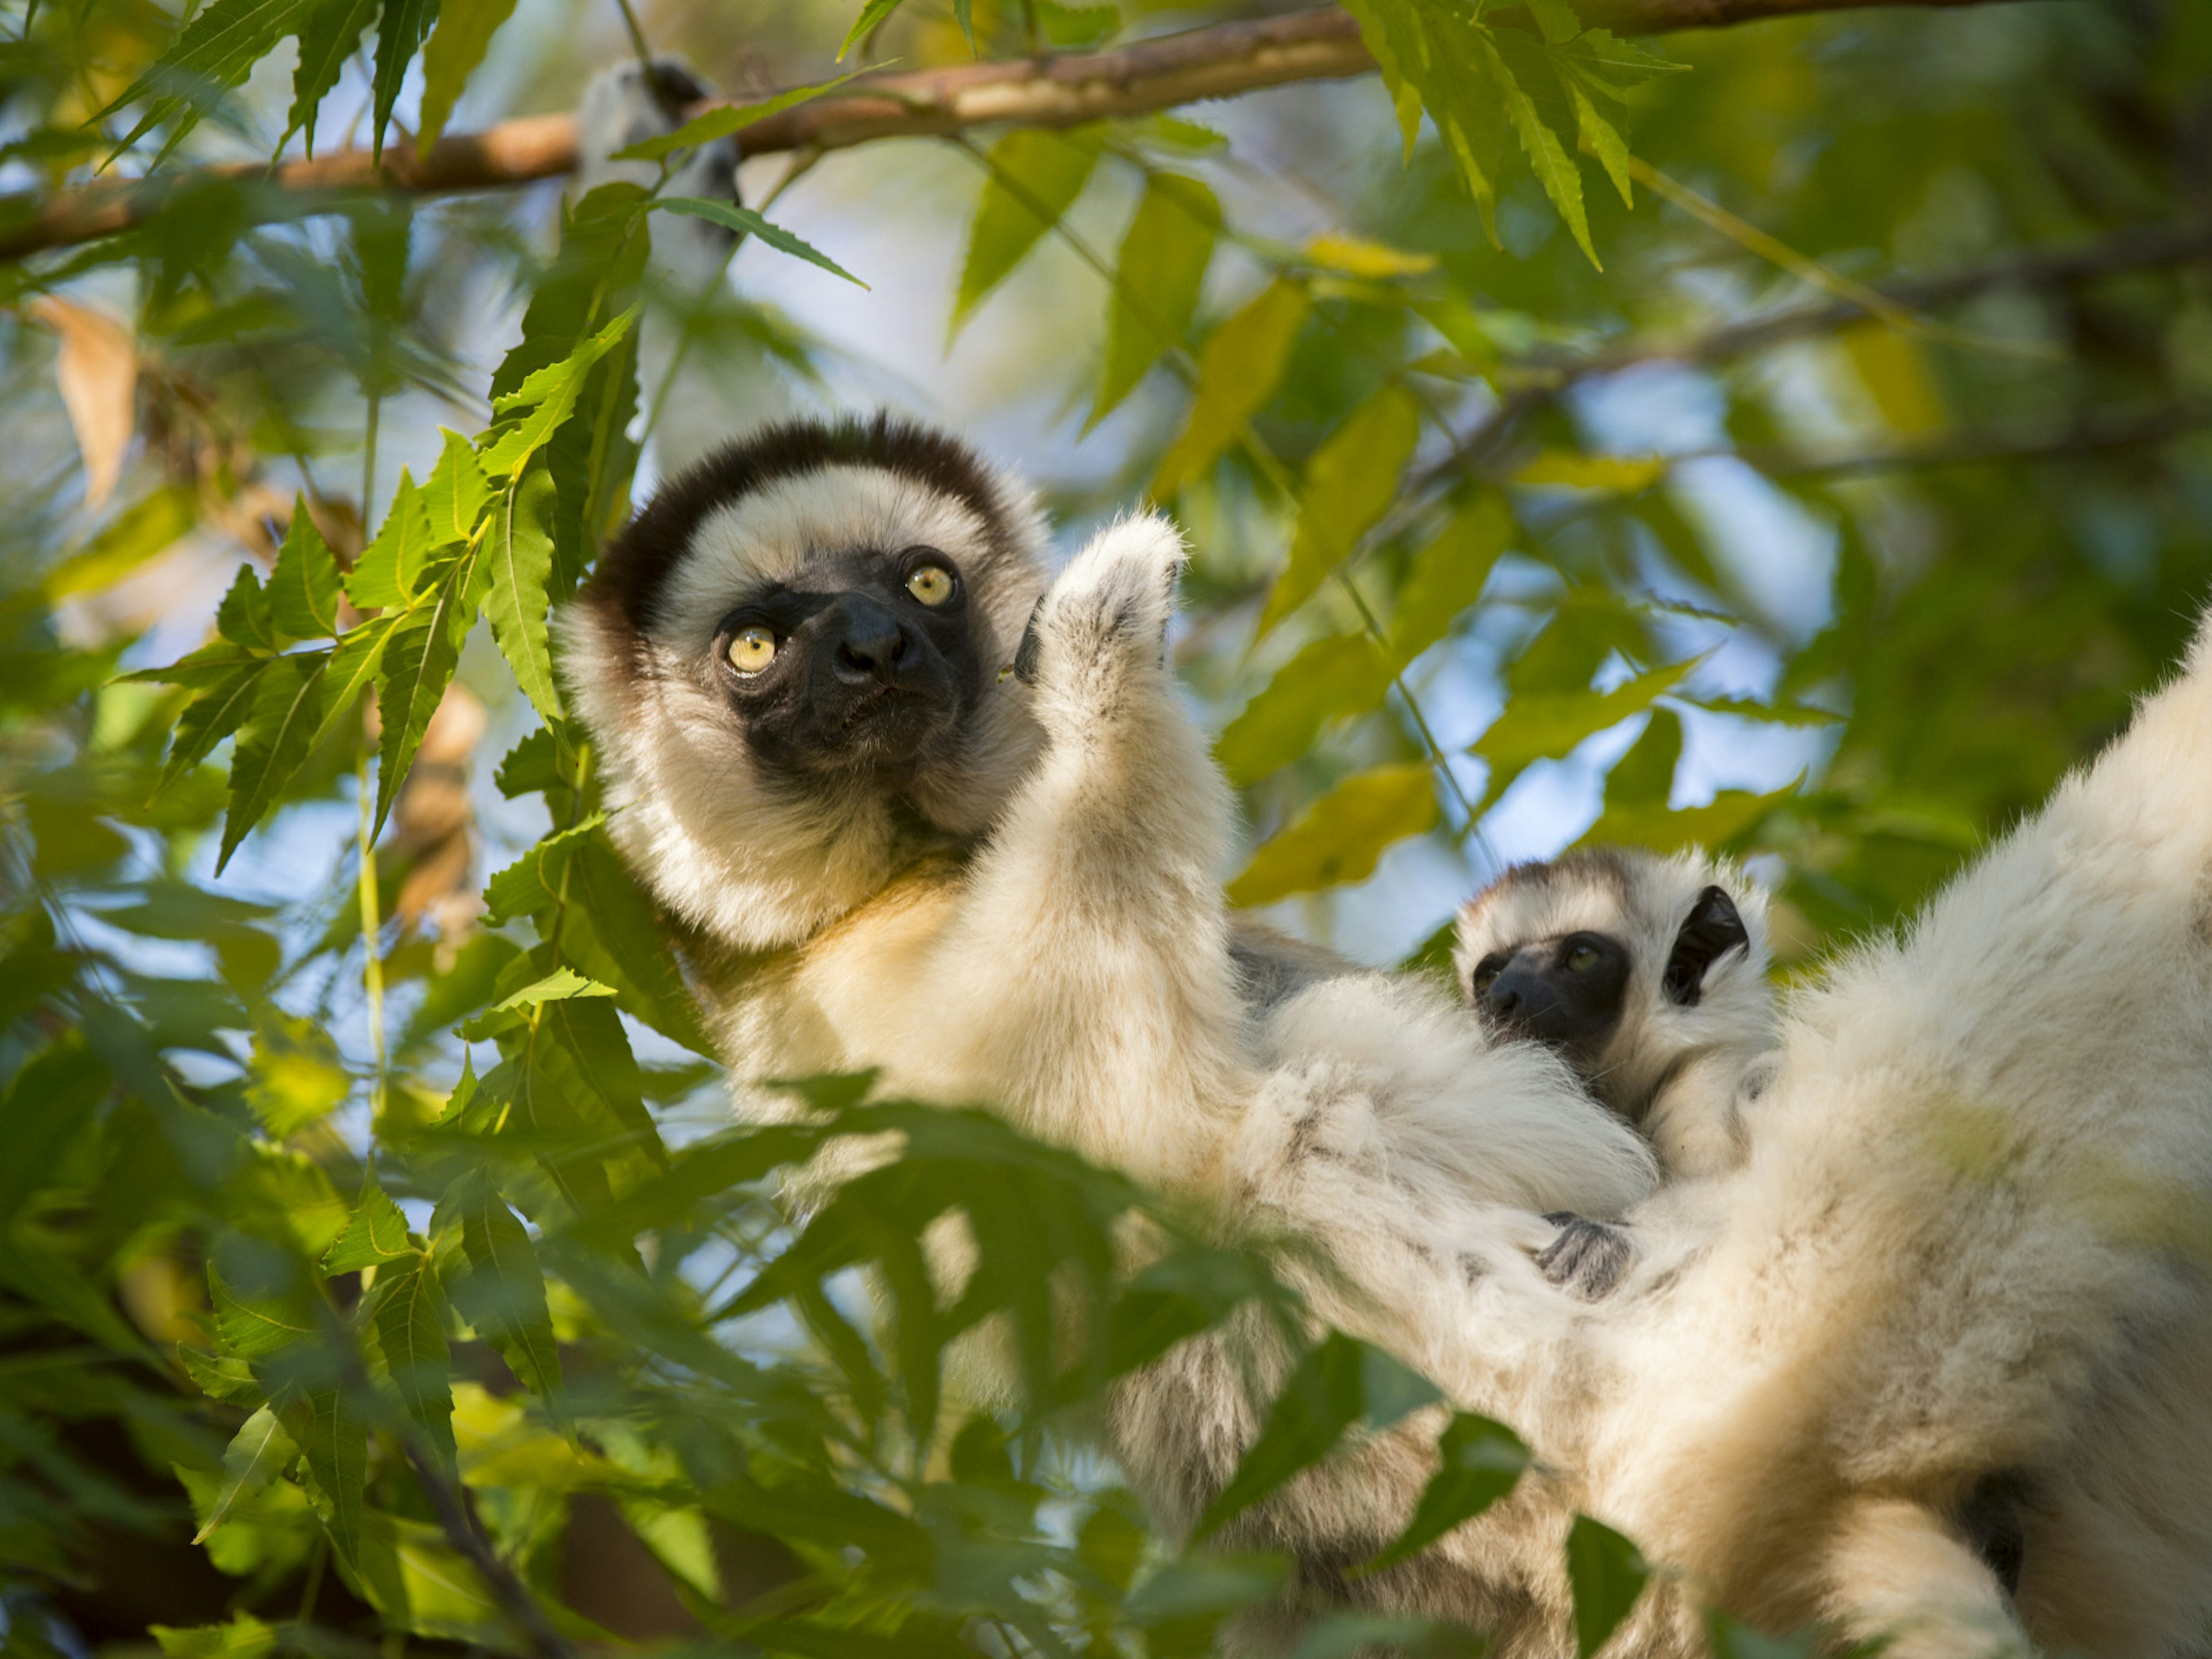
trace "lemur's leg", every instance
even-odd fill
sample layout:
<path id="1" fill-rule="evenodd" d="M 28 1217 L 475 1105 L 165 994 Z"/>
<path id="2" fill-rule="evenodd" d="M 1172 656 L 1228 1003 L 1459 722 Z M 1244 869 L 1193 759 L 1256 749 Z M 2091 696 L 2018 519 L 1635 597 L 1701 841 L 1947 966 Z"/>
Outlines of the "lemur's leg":
<path id="1" fill-rule="evenodd" d="M 1181 706 L 1164 645 L 1183 550 L 1177 531 L 1159 517 L 1128 517 L 1097 535 L 1038 601 L 1016 661 L 1023 687 L 1001 686 L 1000 694 L 1028 696 L 1044 734 L 1043 753 L 972 861 L 955 916 L 939 945 L 945 982 L 960 985 L 970 1075 L 994 1079 L 1005 1103 L 1037 1131 L 1139 1173 L 1187 1180 L 1251 1085 L 1242 1062 L 1244 1038 L 1220 884 L 1231 804 L 1204 738 Z"/>
<path id="2" fill-rule="evenodd" d="M 1971 1542 L 1923 1506 L 1898 1499 L 1860 1498 L 1843 1515 L 1827 1553 L 1829 1590 L 1826 1611 L 1853 1641 L 1883 1641 L 1882 1652 L 1894 1659 L 2010 1659 L 2033 1650 L 2003 1587 Z"/>

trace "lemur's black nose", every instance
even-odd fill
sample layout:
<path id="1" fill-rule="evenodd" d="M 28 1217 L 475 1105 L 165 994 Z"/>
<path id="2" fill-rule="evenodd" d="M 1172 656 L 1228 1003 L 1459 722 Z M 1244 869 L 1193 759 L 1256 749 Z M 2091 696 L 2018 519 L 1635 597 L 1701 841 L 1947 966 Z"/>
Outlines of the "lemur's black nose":
<path id="1" fill-rule="evenodd" d="M 836 643 L 832 658 L 840 679 L 854 684 L 871 679 L 890 685 L 910 653 L 913 642 L 902 622 L 886 609 L 862 595 L 848 595 L 839 600 L 834 623 Z"/>
<path id="2" fill-rule="evenodd" d="M 1517 1024 L 1549 1010 L 1559 1000 L 1543 973 L 1515 963 L 1498 975 L 1483 995 L 1486 1011 L 1492 1018 L 1509 1024 Z"/>

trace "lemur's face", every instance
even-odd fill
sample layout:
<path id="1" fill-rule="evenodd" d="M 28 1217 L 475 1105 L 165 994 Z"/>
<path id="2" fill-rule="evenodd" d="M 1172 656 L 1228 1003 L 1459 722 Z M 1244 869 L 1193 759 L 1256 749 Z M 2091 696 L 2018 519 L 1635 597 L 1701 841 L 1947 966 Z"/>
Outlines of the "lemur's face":
<path id="1" fill-rule="evenodd" d="M 896 549 L 849 548 L 816 556 L 792 577 L 751 590 L 720 619 L 709 648 L 714 680 L 763 770 L 788 778 L 854 778 L 896 789 L 944 757 L 984 688 L 991 665 L 982 659 L 971 622 L 967 584 L 953 556 L 927 544 Z"/>
<path id="2" fill-rule="evenodd" d="M 1529 1038 L 1553 1048 L 1580 1069 L 1595 1059 L 1621 1023 L 1632 962 L 1625 945 L 1607 933 L 1577 931 L 1560 936 L 1514 943 L 1485 954 L 1470 972 L 1469 988 L 1477 1012 L 1495 1036 Z"/>

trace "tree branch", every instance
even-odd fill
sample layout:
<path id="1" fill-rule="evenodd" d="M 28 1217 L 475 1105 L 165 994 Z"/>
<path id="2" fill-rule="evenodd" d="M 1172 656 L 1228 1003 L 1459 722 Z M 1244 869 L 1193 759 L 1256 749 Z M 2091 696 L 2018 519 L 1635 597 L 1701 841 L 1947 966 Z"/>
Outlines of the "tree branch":
<path id="1" fill-rule="evenodd" d="M 831 149 L 901 136 L 946 136 L 991 123 L 1052 128 L 1158 111 L 1292 82 L 1359 76 L 1375 68 L 1352 20 L 1332 5 L 1271 18 L 1215 25 L 1092 53 L 965 64 L 870 77 L 754 124 L 741 135 L 746 155 Z M 570 172 L 579 164 L 574 117 L 556 113 L 503 121 L 479 134 L 447 136 L 422 156 L 404 143 L 386 147 L 380 167 L 366 149 L 339 150 L 312 160 L 215 166 L 135 180 L 107 180 L 42 200 L 27 195 L 0 199 L 0 260 L 89 240 L 130 228 L 196 182 L 256 183 L 302 197 L 378 189 L 434 193 L 510 187 Z M 1584 17 L 1625 33 L 1650 33 L 1886 4 L 1936 7 L 1987 3 L 1989 0 L 1584 0 Z"/>

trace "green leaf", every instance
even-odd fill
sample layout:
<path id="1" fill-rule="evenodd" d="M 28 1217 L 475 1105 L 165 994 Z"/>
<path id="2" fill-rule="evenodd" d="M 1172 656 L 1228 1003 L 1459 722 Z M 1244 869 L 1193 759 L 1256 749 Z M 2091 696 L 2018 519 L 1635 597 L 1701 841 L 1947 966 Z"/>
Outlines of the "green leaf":
<path id="1" fill-rule="evenodd" d="M 418 118 L 417 151 L 426 154 L 442 134 L 468 79 L 482 64 L 493 35 L 512 14 L 516 0 L 441 0 L 434 29 L 422 54 L 423 87 Z"/>
<path id="2" fill-rule="evenodd" d="M 1497 720 L 1469 749 L 1490 763 L 1484 800 L 1493 802 L 1528 765 L 1538 759 L 1562 757 L 1589 738 L 1646 711 L 1656 698 L 1668 693 L 1698 665 L 1698 659 L 1648 672 L 1602 693 L 1589 690 L 1563 693 L 1522 692 L 1510 698 Z"/>
<path id="3" fill-rule="evenodd" d="M 484 610 L 495 637 L 530 703 L 549 724 L 562 720 L 563 711 L 551 660 L 547 631 L 548 585 L 555 552 L 550 522 L 556 505 L 556 487 L 550 472 L 544 466 L 531 465 L 508 483 L 482 555 L 490 574 Z"/>
<path id="4" fill-rule="evenodd" d="M 380 161 L 386 131 L 408 69 L 428 31 L 437 9 L 438 0 L 383 0 L 373 81 L 372 149 L 374 157 Z"/>
<path id="5" fill-rule="evenodd" d="M 173 485 L 156 490 L 120 513 L 83 548 L 64 560 L 49 573 L 42 585 L 47 599 L 56 600 L 103 589 L 170 547 L 191 530 L 198 516 L 198 492 L 189 486 Z"/>
<path id="6" fill-rule="evenodd" d="M 1575 1625 L 1579 1659 L 1591 1659 L 1632 1610 L 1650 1573 L 1635 1546 L 1621 1534 L 1586 1516 L 1577 1516 L 1566 1541 L 1567 1566 L 1573 1593 Z"/>
<path id="7" fill-rule="evenodd" d="M 269 1407 L 264 1404 L 250 1416 L 232 1439 L 224 1454 L 222 1485 L 191 1542 L 199 1546 L 228 1517 L 234 1510 L 273 1482 L 298 1455 L 298 1449 Z"/>
<path id="8" fill-rule="evenodd" d="M 383 651 L 392 630 L 392 619 L 380 617 L 356 626 L 341 637 L 324 672 L 323 719 L 312 741 L 314 746 L 325 742 L 357 707 L 361 695 L 373 681 L 381 664 Z"/>
<path id="9" fill-rule="evenodd" d="M 1309 311 L 1310 297 L 1303 284 L 1282 276 L 1214 330 L 1200 351 L 1194 398 L 1184 427 L 1160 461 L 1149 493 L 1164 501 L 1210 465 L 1237 437 L 1247 421 L 1268 402 L 1285 371 L 1291 347 Z"/>
<path id="10" fill-rule="evenodd" d="M 862 71 L 855 70 L 823 82 L 787 89 L 760 101 L 708 110 L 672 132 L 651 137 L 615 152 L 613 160 L 659 161 L 674 154 L 720 140 L 756 123 L 842 86 Z"/>
<path id="11" fill-rule="evenodd" d="M 333 637 L 337 634 L 337 605 L 340 595 L 340 574 L 335 556 L 315 526 L 302 495 L 295 501 L 289 527 L 270 578 L 269 594 L 272 620 L 277 630 L 295 639 Z"/>
<path id="12" fill-rule="evenodd" d="M 313 1304 L 304 1285 L 293 1285 L 270 1294 L 240 1296 L 212 1265 L 209 1275 L 217 1332 L 223 1346 L 233 1355 L 250 1360 L 262 1360 L 299 1344 L 314 1334 Z"/>
<path id="13" fill-rule="evenodd" d="M 221 92 L 240 85 L 256 63 L 296 28 L 311 0 L 212 0 L 186 23 L 174 45 L 100 112 L 103 116 L 131 103 L 147 100 L 141 118 L 116 149 L 119 155 L 154 126 L 188 106 L 194 112 L 185 125 L 213 109 Z"/>
<path id="14" fill-rule="evenodd" d="M 967 250 L 951 313 L 951 331 L 955 335 L 978 304 L 1012 271 L 1074 203 L 1096 166 L 1100 150 L 1095 135 L 1024 128 L 1009 132 L 993 146 L 988 156 L 988 170 L 970 228 Z"/>
<path id="15" fill-rule="evenodd" d="M 655 198 L 651 207 L 708 220 L 742 234 L 749 234 L 778 251 L 805 261 L 866 289 L 870 286 L 793 234 L 769 222 L 758 212 L 732 202 L 696 198 Z"/>
<path id="16" fill-rule="evenodd" d="M 1228 725 L 1216 745 L 1216 757 L 1232 782 L 1243 787 L 1305 754 L 1323 726 L 1334 720 L 1374 707 L 1382 700 L 1394 677 L 1394 665 L 1366 634 L 1361 633 L 1329 636 L 1309 642 L 1277 672 L 1269 683 Z"/>
<path id="17" fill-rule="evenodd" d="M 1379 1555 L 1359 1568 L 1362 1576 L 1383 1570 L 1416 1554 L 1468 1520 L 1480 1514 L 1511 1491 L 1531 1459 L 1528 1447 L 1509 1429 L 1482 1415 L 1455 1413 L 1437 1441 L 1438 1463 L 1405 1531 Z"/>
<path id="18" fill-rule="evenodd" d="M 281 1141 L 319 1121 L 344 1099 L 351 1085 L 334 1042 L 325 1030 L 313 1023 L 270 1010 L 261 1020 L 254 1039 L 252 1067 L 245 1091 L 247 1103 L 270 1137 Z"/>
<path id="19" fill-rule="evenodd" d="M 1454 621 L 1479 600 L 1492 568 L 1517 530 L 1504 502 L 1487 493 L 1455 514 L 1440 533 L 1416 555 L 1399 590 L 1390 631 L 1392 651 L 1401 662 L 1411 662 L 1449 632 Z"/>
<path id="20" fill-rule="evenodd" d="M 450 1479 L 459 1480 L 456 1447 L 452 1426 L 451 1357 L 444 1330 L 444 1309 L 438 1279 L 427 1261 L 417 1257 L 410 1267 L 379 1273 L 368 1310 L 387 1377 L 406 1414 L 424 1436 L 436 1461 Z"/>
<path id="21" fill-rule="evenodd" d="M 497 495 L 485 477 L 472 445 L 458 433 L 441 428 L 442 449 L 440 459 L 420 492 L 420 502 L 432 544 L 467 544 L 474 538 L 478 524 Z"/>
<path id="22" fill-rule="evenodd" d="M 1582 25 L 1569 0 L 1524 0 L 1547 46 L 1559 46 L 1572 40 L 1580 33 Z"/>
<path id="23" fill-rule="evenodd" d="M 1430 768 L 1423 763 L 1385 766 L 1347 778 L 1256 851 L 1248 867 L 1228 887 L 1227 896 L 1238 906 L 1261 905 L 1293 894 L 1363 880 L 1372 872 L 1383 851 L 1399 841 L 1427 832 L 1440 820 Z"/>
<path id="24" fill-rule="evenodd" d="M 1478 47 L 1537 179 L 1592 266 L 1602 270 L 1590 237 L 1579 173 L 1557 134 L 1547 125 L 1533 98 L 1506 61 L 1505 51 L 1538 52 L 1537 48 L 1487 31 L 1476 37 Z"/>
<path id="25" fill-rule="evenodd" d="M 283 138 L 288 141 L 294 132 L 304 132 L 307 155 L 313 156 L 316 117 L 323 100 L 336 87 L 362 34 L 377 11 L 380 0 L 317 0 L 299 22 L 299 56 L 293 76 L 294 96 Z"/>
<path id="26" fill-rule="evenodd" d="M 351 1390 L 334 1383 L 295 1390 L 277 1409 L 286 1431 L 299 1446 L 319 1501 L 317 1506 L 336 1552 L 350 1571 L 358 1564 L 366 1492 L 368 1420 L 362 1403 L 355 1399 Z"/>
<path id="27" fill-rule="evenodd" d="M 273 653 L 282 644 L 275 627 L 270 599 L 250 563 L 242 563 L 218 608 L 216 623 L 219 637 L 241 647 Z"/>
<path id="28" fill-rule="evenodd" d="M 1164 172 L 1152 173 L 1118 251 L 1101 383 L 1085 427 L 1096 425 L 1133 390 L 1164 350 L 1181 344 L 1188 335 L 1220 229 L 1222 211 L 1209 187 L 1185 175 Z"/>
<path id="29" fill-rule="evenodd" d="M 380 831 L 454 670 L 481 596 L 475 558 L 462 559 L 441 580 L 430 600 L 408 611 L 392 627 L 376 674 L 381 728 L 377 804 L 373 830 Z"/>
<path id="30" fill-rule="evenodd" d="M 422 493 L 404 468 L 385 521 L 344 580 L 348 598 L 359 609 L 400 607 L 410 604 L 417 594 L 435 550 L 449 542 L 465 538 L 434 532 Z"/>
<path id="31" fill-rule="evenodd" d="M 167 1659 L 266 1659 L 276 1650 L 277 1633 L 271 1626 L 242 1612 L 234 1614 L 231 1623 L 193 1627 L 176 1627 L 154 1624 L 148 1627 Z"/>
<path id="32" fill-rule="evenodd" d="M 1514 481 L 1522 484 L 1563 486 L 1632 493 L 1644 489 L 1664 477 L 1671 464 L 1663 457 L 1621 458 L 1583 455 L 1575 452 L 1554 449 L 1544 451 L 1516 471 Z"/>
<path id="33" fill-rule="evenodd" d="M 1644 732 L 1613 769 L 1607 780 L 1606 799 L 1607 809 L 1644 807 L 1663 810 L 1670 797 L 1683 745 L 1683 733 L 1679 716 L 1668 708 L 1655 709 Z"/>
<path id="34" fill-rule="evenodd" d="M 240 1404 L 259 1405 L 266 1397 L 249 1364 L 245 1359 L 210 1355 L 194 1348 L 179 1346 L 177 1355 L 197 1386 L 210 1397 Z"/>
<path id="35" fill-rule="evenodd" d="M 313 736 L 321 724 L 324 675 L 330 659 L 329 653 L 313 653 L 272 659 L 258 677 L 251 712 L 239 732 L 231 767 L 228 802 L 216 867 L 219 875 L 245 836 L 258 823 L 309 757 Z"/>
<path id="36" fill-rule="evenodd" d="M 92 1114 L 110 1087 L 110 1073 L 88 1049 L 81 1035 L 64 1033 L 23 1063 L 0 1100 L 0 1236 L 35 1192 L 55 1180 L 58 1161 L 70 1145 L 92 1127 Z"/>
<path id="37" fill-rule="evenodd" d="M 216 745 L 242 724 L 252 708 L 262 672 L 270 659 L 255 658 L 200 694 L 180 714 L 172 738 L 168 757 L 155 792 L 164 791 L 198 765 Z"/>
<path id="38" fill-rule="evenodd" d="M 868 0 L 842 43 L 836 60 L 841 63 L 854 46 L 871 34 L 896 10 L 904 0 Z"/>
<path id="39" fill-rule="evenodd" d="M 472 1172 L 460 1180 L 439 1206 L 439 1216 L 459 1225 L 462 1261 L 459 1270 L 447 1267 L 446 1287 L 458 1311 L 503 1358 L 518 1379 L 536 1395 L 553 1402 L 561 1399 L 562 1372 L 540 1267 L 529 1235 L 484 1176 Z"/>
<path id="40" fill-rule="evenodd" d="M 404 1214 L 371 1175 L 364 1183 L 360 1198 L 344 1230 L 333 1243 L 322 1262 L 323 1272 L 334 1275 L 396 1263 L 417 1253 Z"/>
<path id="41" fill-rule="evenodd" d="M 1194 1540 L 1202 1542 L 1231 1518 L 1329 1454 L 1355 1422 L 1377 1431 L 1441 1397 L 1435 1388 L 1378 1349 L 1334 1331 L 1305 1355 L 1284 1383 L 1256 1438 L 1228 1483 L 1207 1506 L 1194 1530 Z"/>
<path id="42" fill-rule="evenodd" d="M 1397 479 L 1413 453 L 1419 432 L 1419 404 L 1403 386 L 1390 381 L 1355 408 L 1308 460 L 1302 488 L 1300 515 L 1287 566 L 1269 596 L 1255 631 L 1261 637 L 1307 599 L 1382 515 L 1395 495 Z"/>
<path id="43" fill-rule="evenodd" d="M 1627 208 L 1633 209 L 1632 181 L 1628 166 L 1630 155 L 1625 140 L 1617 128 L 1600 112 L 1583 88 L 1563 71 L 1561 78 L 1575 107 L 1580 141 L 1583 148 L 1597 158 Z"/>
<path id="44" fill-rule="evenodd" d="M 519 477 L 529 460 L 573 413 L 591 368 L 623 339 L 640 313 L 634 306 L 614 319 L 563 359 L 532 372 L 516 390 L 495 398 L 494 409 L 503 416 L 525 408 L 530 411 L 513 426 L 501 428 L 479 455 L 486 473 L 494 479 Z"/>

